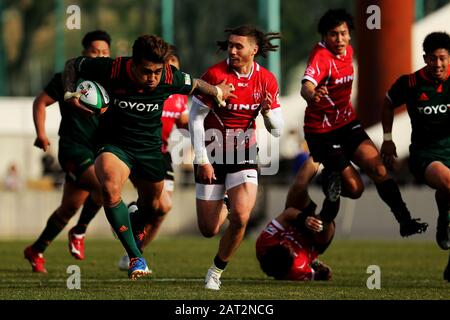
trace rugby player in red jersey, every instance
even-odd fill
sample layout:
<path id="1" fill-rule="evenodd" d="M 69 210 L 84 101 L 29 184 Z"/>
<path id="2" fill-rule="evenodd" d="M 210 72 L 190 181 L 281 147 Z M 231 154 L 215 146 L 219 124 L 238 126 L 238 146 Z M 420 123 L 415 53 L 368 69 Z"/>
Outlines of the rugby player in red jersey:
<path id="1" fill-rule="evenodd" d="M 425 183 L 432 188 L 436 190 L 435 195 L 438 211 L 436 240 L 440 248 L 444 250 L 450 250 L 450 133 L 449 129 L 450 120 L 450 36 L 444 32 L 435 32 L 426 36 L 423 44 L 425 67 L 411 74 L 400 76 L 392 86 L 386 96 L 382 110 L 382 120 L 384 135 L 384 139 L 381 149 L 382 158 L 387 167 L 392 167 L 396 155 L 396 146 L 392 139 L 392 129 L 394 117 L 394 109 L 406 103 L 408 113 L 411 119 L 412 128 L 409 163 L 410 169 L 417 180 Z M 444 279 L 450 282 L 450 260 L 444 272 Z"/>
<path id="2" fill-rule="evenodd" d="M 164 183 L 165 167 L 161 150 L 161 118 L 164 101 L 173 93 L 187 94 L 200 93 L 213 96 L 221 104 L 225 104 L 226 99 L 234 97 L 231 87 L 223 81 L 215 87 L 200 79 L 196 79 L 168 64 L 167 59 L 170 53 L 169 45 L 162 39 L 154 35 L 142 35 L 134 41 L 132 57 L 119 57 L 115 59 L 103 58 L 92 59 L 84 57 L 80 57 L 67 61 L 63 76 L 63 82 L 66 93 L 65 98 L 72 106 L 82 110 L 87 114 L 93 113 L 79 102 L 79 94 L 74 93 L 76 76 L 96 81 L 102 84 L 111 96 L 112 104 L 101 118 L 100 125 L 100 148 L 95 163 L 95 170 L 103 191 L 104 207 L 107 218 L 128 254 L 130 261 L 128 275 L 131 280 L 150 274 L 147 264 L 139 248 L 144 237 L 144 227 L 158 209 L 159 201 Z M 130 222 L 127 206 L 122 200 L 122 187 L 129 177 L 133 180 L 138 192 L 140 215 L 139 221 Z"/>
<path id="3" fill-rule="evenodd" d="M 220 107 L 211 99 L 203 95 L 194 96 L 189 118 L 191 137 L 195 155 L 196 204 L 199 230 L 206 237 L 214 237 L 218 232 L 228 215 L 229 223 L 220 241 L 219 248 L 212 265 L 207 272 L 205 279 L 205 289 L 220 290 L 220 277 L 227 264 L 240 245 L 252 210 L 255 204 L 257 192 L 257 150 L 255 130 L 255 119 L 261 112 L 267 130 L 275 136 L 279 136 L 283 125 L 283 121 L 279 101 L 279 88 L 274 75 L 253 60 L 258 55 L 266 57 L 269 51 L 274 51 L 279 47 L 271 44 L 271 40 L 279 38 L 279 33 L 265 33 L 251 26 L 241 26 L 236 28 L 224 30 L 229 35 L 226 40 L 217 42 L 219 49 L 228 52 L 228 58 L 208 69 L 201 78 L 214 85 L 225 80 L 234 86 L 236 96 L 228 100 L 225 107 Z M 229 216 L 223 200 L 226 192 L 231 203 Z"/>
<path id="4" fill-rule="evenodd" d="M 58 101 L 60 106 L 61 120 L 59 131 L 59 143 L 58 156 L 61 166 L 66 172 L 66 177 L 63 189 L 61 204 L 49 218 L 46 226 L 37 240 L 24 250 L 25 258 L 29 260 L 34 272 L 46 273 L 45 260 L 43 254 L 48 246 L 67 224 L 83 204 L 83 208 L 78 222 L 69 232 L 69 251 L 76 259 L 83 260 L 85 256 L 84 251 L 84 241 L 87 226 L 101 208 L 102 200 L 100 186 L 94 171 L 94 162 L 96 150 L 94 143 L 98 126 L 99 118 L 95 116 L 88 118 L 68 106 L 63 99 L 64 93 L 61 77 L 61 73 L 57 73 L 39 96 L 37 96 L 33 104 L 33 115 L 37 136 L 34 144 L 45 151 L 49 149 L 50 143 L 45 130 L 45 121 L 46 107 Z M 90 57 L 109 57 L 111 37 L 107 33 L 101 30 L 97 30 L 88 33 L 83 37 L 82 44 L 84 48 L 83 55 Z"/>
<path id="5" fill-rule="evenodd" d="M 400 225 L 400 233 L 403 237 L 426 231 L 427 224 L 411 218 L 410 213 L 402 199 L 400 191 L 395 181 L 389 176 L 376 147 L 367 134 L 358 120 L 351 103 L 351 92 L 354 75 L 353 63 L 353 49 L 350 43 L 350 31 L 353 27 L 352 16 L 342 9 L 333 9 L 326 12 L 321 18 L 318 25 L 318 30 L 323 40 L 316 44 L 310 56 L 302 82 L 301 95 L 307 102 L 304 125 L 305 138 L 312 156 L 300 170 L 289 192 L 286 206 L 293 206 L 293 203 L 314 206 L 307 195 L 306 186 L 317 171 L 318 163 L 322 163 L 324 167 L 327 185 L 324 189 L 329 200 L 337 200 L 342 189 L 342 195 L 354 199 L 359 198 L 364 190 L 364 185 L 358 172 L 350 162 L 354 163 L 359 167 L 373 180 L 380 197 L 390 208 Z M 302 195 L 302 201 L 296 200 L 296 195 Z"/>
<path id="6" fill-rule="evenodd" d="M 256 255 L 262 269 L 267 275 L 279 280 L 295 280 L 299 281 L 316 280 L 330 280 L 332 276 L 331 268 L 327 266 L 318 260 L 318 255 L 323 254 L 330 244 L 333 238 L 335 231 L 335 225 L 334 220 L 339 208 L 339 200 L 333 202 L 325 198 L 322 210 L 317 216 L 310 212 L 304 212 L 292 207 L 287 208 L 277 217 L 271 221 L 261 233 L 256 242 Z"/>

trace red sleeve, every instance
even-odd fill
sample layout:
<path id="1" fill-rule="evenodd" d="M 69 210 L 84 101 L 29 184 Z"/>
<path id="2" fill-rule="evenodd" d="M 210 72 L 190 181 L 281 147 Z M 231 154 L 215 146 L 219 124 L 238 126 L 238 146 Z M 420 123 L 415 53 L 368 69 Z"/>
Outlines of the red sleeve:
<path id="1" fill-rule="evenodd" d="M 217 73 L 213 71 L 210 67 L 202 76 L 201 79 L 212 85 L 216 85 L 222 82 L 218 80 Z M 196 98 L 204 105 L 210 107 L 208 108 L 213 108 L 215 104 L 213 97 L 200 94 L 198 94 L 194 97 Z"/>
<path id="2" fill-rule="evenodd" d="M 279 97 L 280 91 L 279 93 L 279 88 L 275 76 L 271 75 L 271 78 L 268 84 L 268 88 L 267 89 L 270 94 L 271 94 L 272 98 L 272 102 L 271 109 L 275 109 L 279 107 L 280 107 Z"/>
<path id="3" fill-rule="evenodd" d="M 324 79 L 328 76 L 329 62 L 323 57 L 317 53 L 316 53 L 311 56 L 304 74 L 302 81 L 307 80 L 312 82 L 316 87 Z"/>

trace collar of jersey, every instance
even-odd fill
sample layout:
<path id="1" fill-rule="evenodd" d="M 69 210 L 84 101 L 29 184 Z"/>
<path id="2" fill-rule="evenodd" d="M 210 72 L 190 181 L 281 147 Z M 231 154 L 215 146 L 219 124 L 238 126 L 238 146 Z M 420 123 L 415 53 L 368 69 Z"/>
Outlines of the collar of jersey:
<path id="1" fill-rule="evenodd" d="M 249 74 L 241 74 L 237 72 L 237 71 L 232 68 L 230 68 L 236 75 L 237 76 L 239 80 L 250 80 L 252 76 L 255 69 L 258 71 L 259 71 L 259 66 L 254 60 L 252 68 Z M 229 58 L 227 58 L 226 62 L 228 67 L 230 67 L 229 64 Z"/>

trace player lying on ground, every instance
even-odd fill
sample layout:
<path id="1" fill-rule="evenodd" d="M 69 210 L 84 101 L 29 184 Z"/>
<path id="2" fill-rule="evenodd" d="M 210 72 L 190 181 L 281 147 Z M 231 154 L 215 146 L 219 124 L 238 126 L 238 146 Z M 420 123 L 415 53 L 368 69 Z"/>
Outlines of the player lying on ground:
<path id="1" fill-rule="evenodd" d="M 261 268 L 267 275 L 279 280 L 296 280 L 300 281 L 313 280 L 330 280 L 332 276 L 332 272 L 331 268 L 319 261 L 318 256 L 324 252 L 330 244 L 333 238 L 335 231 L 335 224 L 334 220 L 339 208 L 339 200 L 332 202 L 325 198 L 320 214 L 316 215 L 290 207 L 286 209 L 277 217 L 271 221 L 261 233 L 258 238 L 256 244 L 256 256 L 260 263 Z"/>

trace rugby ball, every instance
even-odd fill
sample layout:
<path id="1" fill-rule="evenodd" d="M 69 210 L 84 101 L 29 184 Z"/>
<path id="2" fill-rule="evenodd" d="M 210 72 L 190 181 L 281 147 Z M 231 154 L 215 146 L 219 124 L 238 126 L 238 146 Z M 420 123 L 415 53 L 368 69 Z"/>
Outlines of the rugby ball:
<path id="1" fill-rule="evenodd" d="M 110 100 L 109 96 L 105 89 L 99 83 L 95 81 L 79 79 L 76 90 L 77 92 L 81 93 L 80 100 L 85 106 L 92 110 L 95 114 L 99 115 L 105 112 L 109 106 Z"/>

